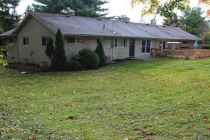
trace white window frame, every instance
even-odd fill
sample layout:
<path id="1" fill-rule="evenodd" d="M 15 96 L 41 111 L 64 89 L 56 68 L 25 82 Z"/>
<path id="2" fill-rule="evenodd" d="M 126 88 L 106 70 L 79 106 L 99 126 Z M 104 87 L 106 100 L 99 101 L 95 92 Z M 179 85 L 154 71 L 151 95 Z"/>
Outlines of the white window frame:
<path id="1" fill-rule="evenodd" d="M 151 53 L 151 45 L 152 41 L 150 40 L 142 40 L 142 48 L 141 52 L 144 53 Z M 145 41 L 144 47 L 143 45 L 143 41 Z M 149 51 L 148 50 L 149 47 Z M 148 45 L 149 43 L 149 46 Z"/>

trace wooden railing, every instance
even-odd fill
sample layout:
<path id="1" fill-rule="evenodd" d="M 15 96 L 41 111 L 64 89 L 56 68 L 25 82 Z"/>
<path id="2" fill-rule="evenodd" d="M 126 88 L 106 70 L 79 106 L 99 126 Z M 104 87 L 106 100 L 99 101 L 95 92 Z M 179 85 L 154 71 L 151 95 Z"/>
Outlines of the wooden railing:
<path id="1" fill-rule="evenodd" d="M 210 57 L 210 50 L 206 49 L 165 49 L 161 51 L 160 49 L 152 49 L 152 56 L 155 57 L 165 56 L 170 57 L 180 58 L 189 59 L 193 59 L 206 58 Z"/>

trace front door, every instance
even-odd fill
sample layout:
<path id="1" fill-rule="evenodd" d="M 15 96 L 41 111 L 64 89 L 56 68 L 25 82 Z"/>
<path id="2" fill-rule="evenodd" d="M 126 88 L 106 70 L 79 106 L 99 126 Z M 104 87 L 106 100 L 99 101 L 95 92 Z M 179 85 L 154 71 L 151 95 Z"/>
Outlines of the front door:
<path id="1" fill-rule="evenodd" d="M 131 57 L 135 57 L 135 40 L 133 38 L 131 41 L 130 39 L 129 46 L 129 56 Z"/>

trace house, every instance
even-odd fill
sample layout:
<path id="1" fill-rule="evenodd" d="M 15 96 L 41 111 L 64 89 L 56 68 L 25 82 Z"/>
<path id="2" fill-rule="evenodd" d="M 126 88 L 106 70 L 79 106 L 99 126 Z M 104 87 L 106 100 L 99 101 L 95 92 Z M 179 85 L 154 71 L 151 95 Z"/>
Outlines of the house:
<path id="1" fill-rule="evenodd" d="M 197 40 L 197 37 L 180 29 L 176 27 L 162 26 L 145 24 L 137 23 L 133 23 L 126 21 L 113 20 L 100 18 L 93 18 L 73 16 L 53 14 L 41 13 L 29 13 L 23 20 L 17 28 L 11 31 L 1 34 L 0 37 L 3 38 L 12 37 L 12 44 L 7 46 L 7 58 L 9 63 L 18 63 L 35 64 L 40 65 L 45 64 L 50 65 L 50 60 L 45 53 L 47 42 L 51 37 L 55 41 L 55 35 L 58 29 L 60 29 L 64 36 L 65 52 L 68 60 L 80 50 L 83 48 L 88 48 L 95 51 L 97 44 L 97 39 L 101 40 L 105 53 L 107 57 L 110 61 L 112 60 L 130 58 L 138 58 L 143 59 L 147 58 L 151 56 L 151 50 L 155 48 L 164 49 L 181 43 L 186 45 L 192 47 L 195 40 Z"/>

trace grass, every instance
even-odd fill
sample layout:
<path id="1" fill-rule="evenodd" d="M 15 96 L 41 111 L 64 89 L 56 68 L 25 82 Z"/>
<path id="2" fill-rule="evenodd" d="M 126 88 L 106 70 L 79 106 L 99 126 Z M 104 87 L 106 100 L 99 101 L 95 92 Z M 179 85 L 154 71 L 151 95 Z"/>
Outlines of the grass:
<path id="1" fill-rule="evenodd" d="M 94 140 L 122 140 L 127 139 L 131 140 L 148 139 L 168 139 L 172 140 L 204 138 L 210 139 L 210 60 L 199 60 L 195 61 L 187 60 L 163 59 L 155 59 L 150 62 L 132 61 L 125 63 L 111 65 L 101 69 L 92 71 L 53 73 L 42 73 L 22 75 L 15 71 L 0 67 L 0 138 L 5 139 L 16 139 L 31 138 L 35 137 L 39 139 L 64 139 L 70 137 L 73 139 Z"/>

